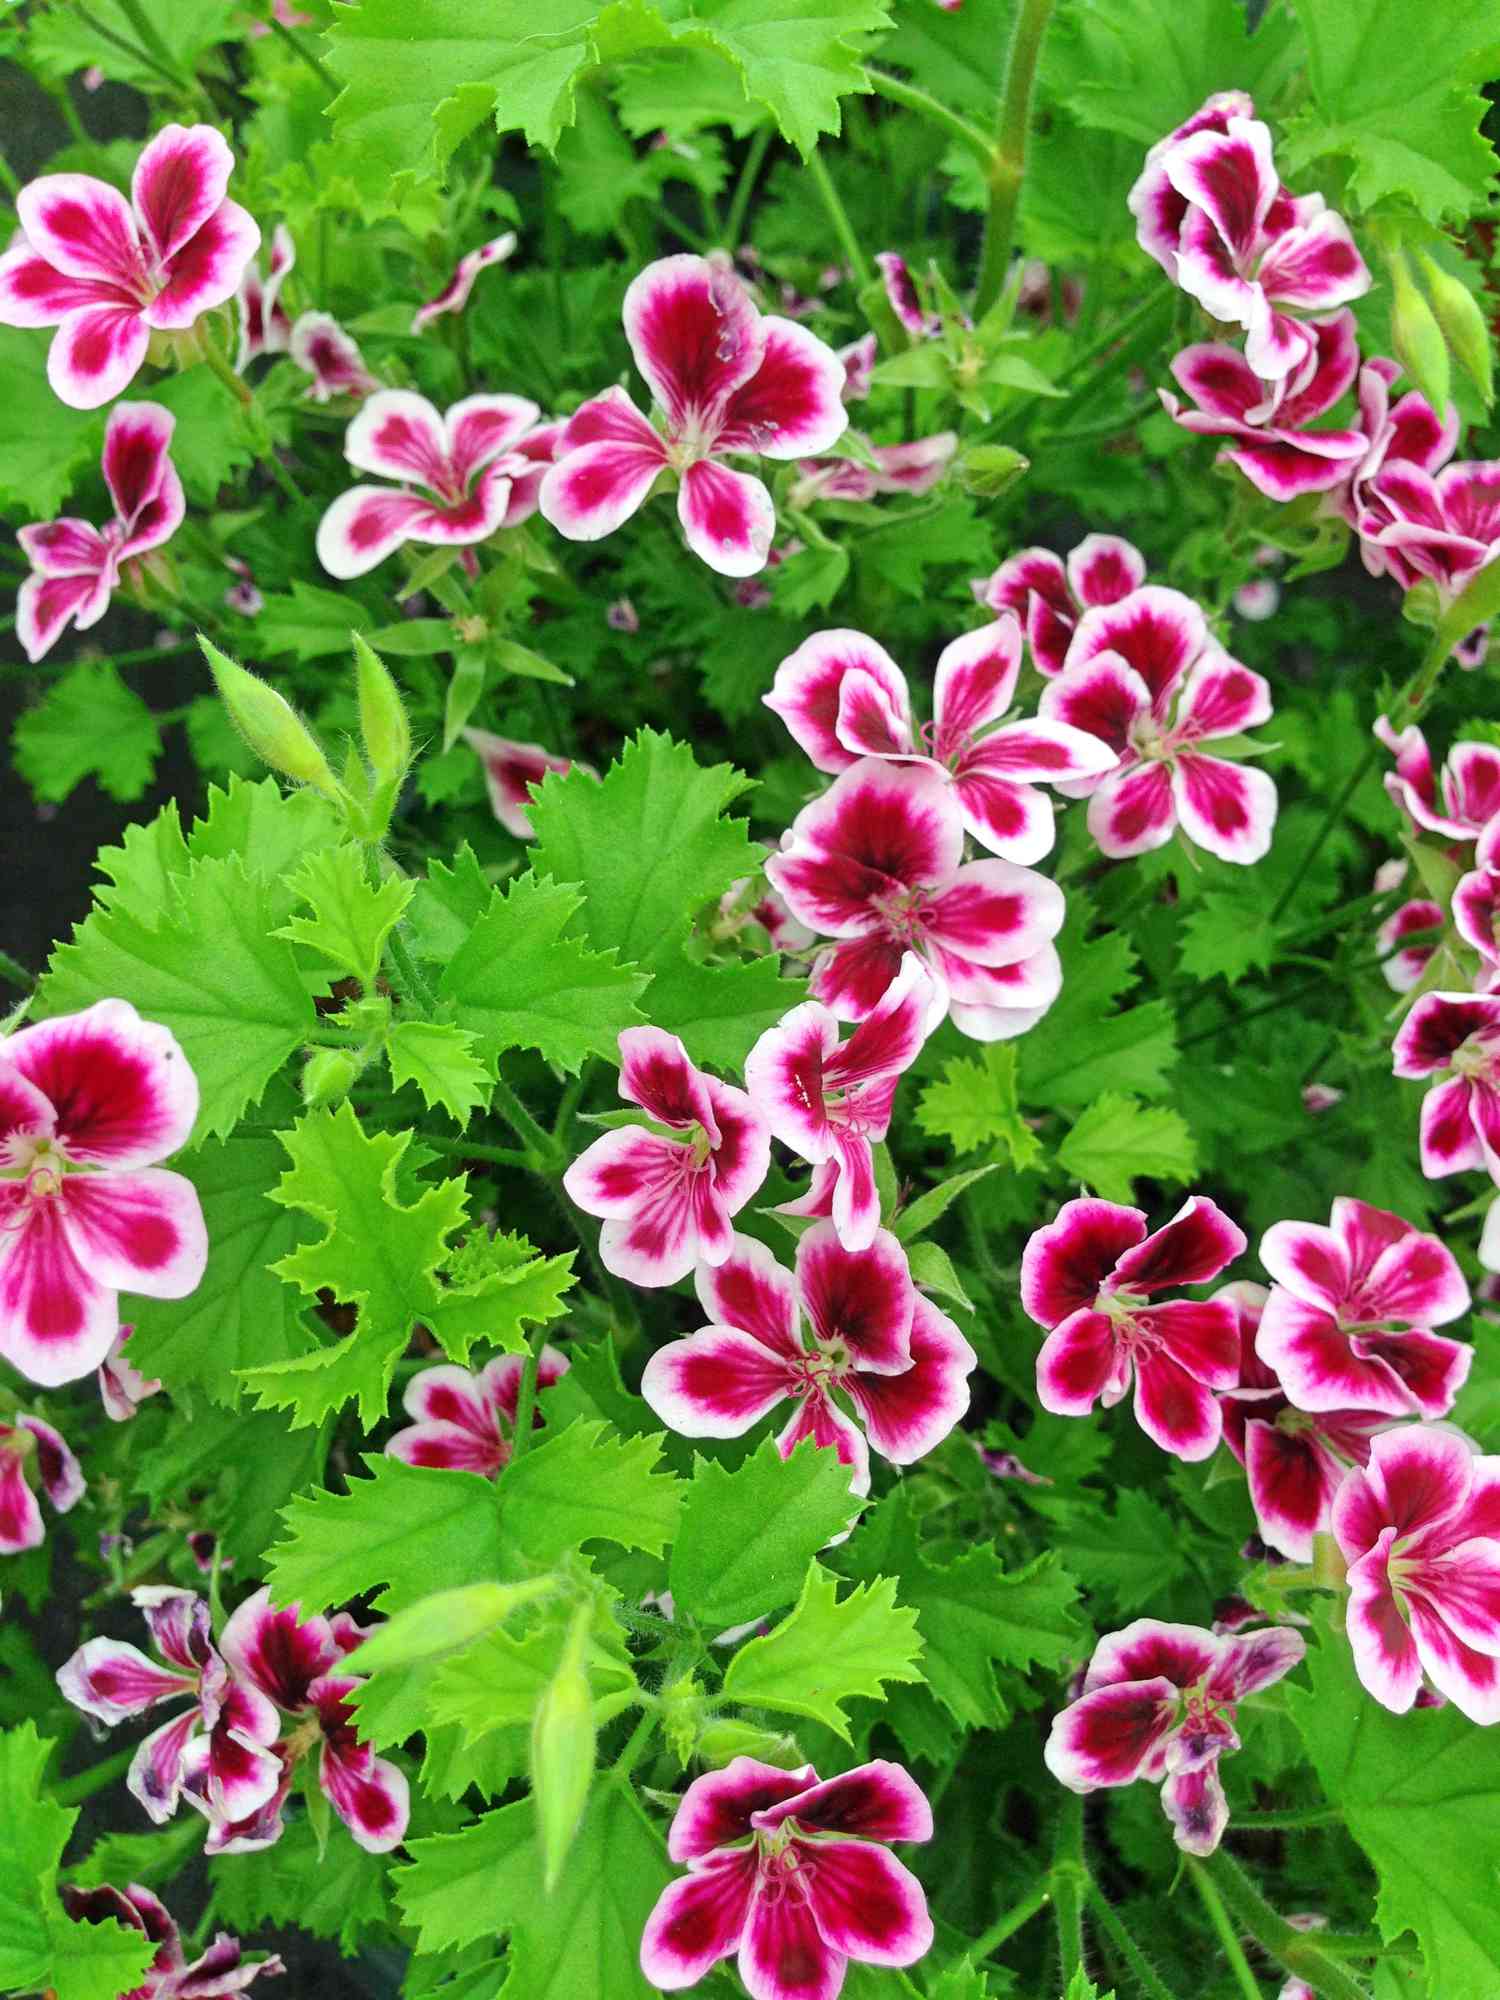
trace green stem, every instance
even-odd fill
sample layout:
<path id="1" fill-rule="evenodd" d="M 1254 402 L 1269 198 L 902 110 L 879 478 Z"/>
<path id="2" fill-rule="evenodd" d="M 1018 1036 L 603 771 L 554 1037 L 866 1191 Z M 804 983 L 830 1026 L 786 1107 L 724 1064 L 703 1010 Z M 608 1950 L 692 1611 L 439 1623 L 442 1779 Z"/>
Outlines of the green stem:
<path id="1" fill-rule="evenodd" d="M 919 114 L 977 155 L 988 165 L 994 152 L 994 144 L 982 128 L 954 112 L 928 92 L 877 68 L 866 67 L 866 79 L 876 93 Z"/>
<path id="2" fill-rule="evenodd" d="M 1201 1862 L 1190 1858 L 1187 1863 L 1188 1871 L 1200 1896 L 1245 2000 L 1263 2000 L 1262 1989 L 1246 1958 L 1223 1901 Z"/>
<path id="3" fill-rule="evenodd" d="M 988 1958 L 1051 1900 L 1050 1878 L 1044 1876 L 1031 1891 L 991 1924 L 969 1948 L 969 1954 L 977 1965 Z"/>
<path id="4" fill-rule="evenodd" d="M 1246 1832 L 1300 1830 L 1343 1823 L 1343 1814 L 1334 1806 L 1315 1809 L 1237 1813 L 1235 1817 L 1236 1830 Z"/>
<path id="5" fill-rule="evenodd" d="M 186 80 L 175 69 L 163 63 L 147 50 L 130 41 L 91 16 L 77 0 L 73 0 L 73 16 L 100 38 L 163 78 L 177 91 L 191 95 L 199 95 L 198 86 Z"/>
<path id="6" fill-rule="evenodd" d="M 60 112 L 75 143 L 85 145 L 90 143 L 89 136 L 81 120 L 76 104 L 65 80 L 60 80 L 56 83 L 44 86 Z"/>
<path id="7" fill-rule="evenodd" d="M 611 1766 L 608 1775 L 611 1781 L 622 1784 L 626 1783 L 650 1739 L 655 1733 L 658 1726 L 658 1715 L 654 1704 L 643 1713 L 619 1755 Z"/>
<path id="8" fill-rule="evenodd" d="M 226 386 L 242 405 L 249 406 L 253 400 L 253 393 L 250 387 L 234 369 L 210 333 L 200 341 L 201 357 L 215 376 Z"/>
<path id="9" fill-rule="evenodd" d="M 1367 2000 L 1364 1987 L 1319 1949 L 1313 1934 L 1297 1931 L 1269 1905 L 1235 1862 L 1222 1847 L 1205 1861 L 1194 1864 L 1195 1875 L 1200 1868 L 1233 1912 L 1243 1930 L 1257 1940 L 1262 1949 L 1308 1983 L 1325 2000 Z"/>
<path id="10" fill-rule="evenodd" d="M 1063 1802 L 1059 1818 L 1050 1882 L 1057 1933 L 1062 1986 L 1066 1988 L 1083 1965 L 1083 1904 L 1089 1878 L 1083 1859 L 1082 1797 L 1070 1794 Z"/>
<path id="11" fill-rule="evenodd" d="M 19 192 L 22 184 L 7 160 L 0 153 L 0 187 L 13 199 Z"/>
<path id="12" fill-rule="evenodd" d="M 1329 806 L 1317 831 L 1271 912 L 1269 922 L 1273 928 L 1287 909 L 1354 795 L 1374 764 L 1381 746 L 1372 738 L 1359 761 Z"/>
<path id="13" fill-rule="evenodd" d="M 459 1159 L 472 1159 L 526 1171 L 536 1171 L 537 1165 L 531 1154 L 513 1149 L 473 1142 L 463 1139 L 439 1138 L 429 1134 L 419 1134 L 420 1143 L 442 1154 Z"/>
<path id="14" fill-rule="evenodd" d="M 827 210 L 845 257 L 854 273 L 856 283 L 862 286 L 871 281 L 873 269 L 859 242 L 842 201 L 838 194 L 821 151 L 816 149 L 807 163 L 807 169 Z"/>
<path id="15" fill-rule="evenodd" d="M 983 315 L 998 298 L 1009 268 L 1017 213 L 1024 180 L 1033 88 L 1039 56 L 1055 0 L 1020 0 L 1006 65 L 996 139 L 989 170 L 989 203 L 975 303 L 976 316 Z"/>
<path id="16" fill-rule="evenodd" d="M 273 9 L 263 16 L 265 23 L 280 40 L 317 76 L 331 95 L 337 94 L 341 87 L 338 80 L 317 55 L 300 37 L 278 19 Z"/>
<path id="17" fill-rule="evenodd" d="M 0 981 L 29 992 L 35 984 L 35 977 L 18 961 L 0 949 Z"/>
<path id="18" fill-rule="evenodd" d="M 555 1139 L 530 1112 L 510 1085 L 497 1078 L 491 1105 L 523 1140 L 534 1162 L 534 1170 L 550 1174 L 559 1173 L 563 1158 L 562 1150 Z"/>
<path id="19" fill-rule="evenodd" d="M 58 1804 L 69 1807 L 78 1805 L 127 1772 L 135 1755 L 134 1748 L 127 1748 L 60 1783 L 53 1788 L 51 1796 Z"/>
<path id="20" fill-rule="evenodd" d="M 539 1326 L 531 1333 L 519 1386 L 516 1412 L 512 1435 L 511 1464 L 525 1454 L 532 1442 L 540 1356 L 546 1337 L 546 1328 Z"/>
<path id="21" fill-rule="evenodd" d="M 398 928 L 390 934 L 387 946 L 398 983 L 405 996 L 412 1001 L 423 1018 L 430 1018 L 436 1007 L 436 997 L 432 991 Z"/>
<path id="22" fill-rule="evenodd" d="M 774 134 L 774 128 L 766 123 L 751 138 L 731 199 L 724 227 L 724 246 L 733 254 L 743 232 L 750 202 Z"/>
<path id="23" fill-rule="evenodd" d="M 1399 706 L 1397 726 L 1419 720 L 1432 696 L 1442 672 L 1457 645 L 1477 627 L 1491 621 L 1500 611 L 1500 561 L 1493 561 L 1473 576 L 1438 622 L 1426 652 Z"/>
<path id="24" fill-rule="evenodd" d="M 139 0 L 117 0 L 118 5 L 134 30 L 144 48 L 149 51 L 166 72 L 174 75 L 180 88 L 192 95 L 199 88 L 192 76 L 177 67 L 175 56 L 145 12 Z"/>
<path id="25" fill-rule="evenodd" d="M 1175 2000 L 1160 1979 L 1122 1920 L 1097 1885 L 1090 1879 L 1087 1894 L 1088 1907 L 1096 1923 L 1113 1944 L 1130 1969 L 1148 2000 Z"/>

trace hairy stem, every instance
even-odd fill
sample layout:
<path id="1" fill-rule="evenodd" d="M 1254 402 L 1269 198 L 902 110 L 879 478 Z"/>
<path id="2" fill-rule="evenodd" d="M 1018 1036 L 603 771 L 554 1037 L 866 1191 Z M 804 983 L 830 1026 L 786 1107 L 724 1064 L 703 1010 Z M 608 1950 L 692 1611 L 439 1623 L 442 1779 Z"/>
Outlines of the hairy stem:
<path id="1" fill-rule="evenodd" d="M 1267 1902 L 1232 1858 L 1221 1848 L 1204 1861 L 1192 1864 L 1194 1875 L 1208 1880 L 1232 1911 L 1241 1928 L 1286 1969 L 1297 1974 L 1325 2000 L 1366 2000 L 1364 1987 L 1318 1947 L 1314 1935 L 1296 1930 Z M 1260 2000 L 1259 1988 L 1251 1989 Z"/>
<path id="2" fill-rule="evenodd" d="M 1089 1877 L 1083 1859 L 1083 1809 L 1081 1796 L 1070 1794 L 1064 1799 L 1059 1817 L 1050 1882 L 1057 1933 L 1062 1987 L 1066 1988 L 1084 1964 L 1082 1913 Z"/>
<path id="3" fill-rule="evenodd" d="M 1173 1995 L 1163 1983 L 1125 1924 L 1098 1886 L 1090 1879 L 1087 1895 L 1088 1907 L 1094 1919 L 1129 1967 L 1147 2000 L 1175 2000 Z"/>
<path id="4" fill-rule="evenodd" d="M 53 1790 L 52 1796 L 58 1804 L 69 1807 L 78 1805 L 123 1775 L 129 1768 L 135 1754 L 133 1747 L 121 1751 L 59 1783 Z"/>
<path id="5" fill-rule="evenodd" d="M 750 140 L 742 167 L 732 195 L 723 230 L 724 246 L 732 254 L 742 235 L 750 203 L 774 134 L 774 128 L 768 123 L 754 133 Z"/>
<path id="6" fill-rule="evenodd" d="M 990 195 L 975 303 L 976 315 L 982 315 L 997 300 L 1009 269 L 1017 214 L 1024 180 L 1033 88 L 1039 56 L 1055 0 L 1020 0 L 1006 65 L 995 145 L 991 154 L 988 178 Z"/>
<path id="7" fill-rule="evenodd" d="M 1269 922 L 1274 927 L 1291 903 L 1311 867 L 1316 860 L 1363 780 L 1373 766 L 1380 749 L 1378 742 L 1373 739 L 1329 806 L 1317 831 L 1272 909 Z"/>
<path id="8" fill-rule="evenodd" d="M 969 1954 L 977 1964 L 987 1958 L 1051 1901 L 1051 1878 L 1043 1877 L 1032 1890 L 992 1923 L 969 1948 Z"/>
<path id="9" fill-rule="evenodd" d="M 554 1177 L 560 1170 L 562 1159 L 561 1149 L 554 1138 L 529 1111 L 512 1087 L 502 1079 L 496 1079 L 491 1104 L 525 1143 L 535 1171 Z"/>
<path id="10" fill-rule="evenodd" d="M 993 142 L 983 129 L 950 109 L 932 94 L 877 68 L 866 67 L 865 76 L 876 93 L 918 114 L 973 152 L 988 165 L 994 153 Z"/>
<path id="11" fill-rule="evenodd" d="M 1201 1862 L 1189 1859 L 1188 1870 L 1222 1946 L 1228 1963 L 1245 2000 L 1263 2000 L 1261 1987 L 1247 1960 L 1223 1901 Z"/>
<path id="12" fill-rule="evenodd" d="M 533 1439 L 535 1409 L 541 1348 L 545 1344 L 546 1332 L 545 1326 L 538 1326 L 531 1333 L 518 1391 L 518 1398 L 512 1439 L 511 1458 L 512 1464 L 529 1449 Z"/>
<path id="13" fill-rule="evenodd" d="M 263 18 L 274 34 L 317 76 L 331 95 L 337 94 L 341 87 L 338 80 L 303 38 L 281 22 L 272 10 Z"/>
<path id="14" fill-rule="evenodd" d="M 807 168 L 828 213 L 841 247 L 859 285 L 869 283 L 873 275 L 872 267 L 859 242 L 842 201 L 836 189 L 821 151 L 815 151 L 807 163 Z"/>

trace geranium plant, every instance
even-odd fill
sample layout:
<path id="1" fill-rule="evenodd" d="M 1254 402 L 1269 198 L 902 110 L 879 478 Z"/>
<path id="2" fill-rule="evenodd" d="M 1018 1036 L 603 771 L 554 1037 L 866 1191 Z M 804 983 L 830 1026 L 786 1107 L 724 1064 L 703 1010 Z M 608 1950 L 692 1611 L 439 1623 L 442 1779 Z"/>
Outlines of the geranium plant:
<path id="1" fill-rule="evenodd" d="M 0 1992 L 36 2000 L 205 2000 L 256 1990 L 423 2000 L 1487 2000 L 1500 1993 L 1500 873 L 1500 440 L 1491 419 L 1500 30 L 1469 0 L 117 0 L 21 0 L 0 23 L 0 498 L 10 782 L 0 858 Z"/>

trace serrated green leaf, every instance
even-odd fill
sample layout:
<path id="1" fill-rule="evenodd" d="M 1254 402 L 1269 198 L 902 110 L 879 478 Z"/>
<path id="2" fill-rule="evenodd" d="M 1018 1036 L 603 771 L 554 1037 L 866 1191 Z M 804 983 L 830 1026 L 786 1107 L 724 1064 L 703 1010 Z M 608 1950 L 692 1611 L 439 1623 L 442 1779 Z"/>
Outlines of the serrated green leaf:
<path id="1" fill-rule="evenodd" d="M 52 0 L 52 4 L 34 11 L 27 27 L 26 56 L 45 77 L 62 79 L 95 65 L 107 79 L 154 94 L 170 88 L 157 68 L 138 54 L 141 46 L 131 13 L 117 0 L 98 0 L 88 9 L 89 21 L 78 18 L 65 0 Z M 200 58 L 217 43 L 237 38 L 242 31 L 233 0 L 139 0 L 139 10 L 182 64 L 185 77 L 192 78 Z M 93 22 L 108 32 L 99 33 Z"/>
<path id="2" fill-rule="evenodd" d="M 1167 1107 L 1149 1107 L 1132 1098 L 1111 1091 L 1099 1097 L 1079 1116 L 1057 1150 L 1058 1165 L 1109 1201 L 1128 1203 L 1133 1200 L 1133 1182 L 1146 1176 L 1180 1186 L 1192 1180 L 1198 1171 L 1197 1151 L 1187 1124 L 1177 1112 Z"/>
<path id="3" fill-rule="evenodd" d="M 1022 1172 L 1042 1160 L 1041 1143 L 1019 1115 L 1017 1092 L 1017 1053 L 1012 1043 L 990 1043 L 974 1058 L 955 1058 L 946 1064 L 940 1077 L 923 1091 L 916 1108 L 916 1123 L 929 1136 L 948 1139 L 958 1155 L 994 1145 L 1004 1145 L 1014 1168 Z"/>
<path id="4" fill-rule="evenodd" d="M 286 880 L 287 890 L 311 907 L 312 915 L 296 914 L 275 934 L 313 949 L 368 988 L 373 987 L 387 937 L 401 919 L 414 891 L 414 883 L 390 875 L 376 887 L 367 878 L 363 850 L 353 843 L 312 851 Z"/>
<path id="5" fill-rule="evenodd" d="M 470 1113 L 487 1103 L 494 1087 L 488 1070 L 475 1053 L 476 1039 L 471 1032 L 448 1023 L 397 1021 L 389 1030 L 384 1043 L 392 1077 L 397 1086 L 414 1082 L 429 1109 L 445 1109 L 461 1128 L 467 1124 Z"/>
<path id="6" fill-rule="evenodd" d="M 287 596 L 268 595 L 254 625 L 257 650 L 268 656 L 289 656 L 301 663 L 333 655 L 347 655 L 352 631 L 359 630 L 367 634 L 374 621 L 356 599 L 295 579 Z"/>
<path id="7" fill-rule="evenodd" d="M 1150 1100 L 1163 1095 L 1177 1054 L 1174 1015 L 1165 1001 L 1155 1000 L 1118 1010 L 1111 1005 L 1138 983 L 1136 954 L 1123 930 L 1108 930 L 1091 939 L 1087 934 L 1093 914 L 1085 898 L 1074 895 L 1058 946 L 1063 962 L 1063 993 L 1041 1022 L 1019 1045 L 1019 1094 L 1022 1102 L 1069 1110 L 1083 1107 L 1104 1090 L 1119 1090 Z"/>
<path id="8" fill-rule="evenodd" d="M 578 1420 L 506 1466 L 499 1481 L 501 1518 L 507 1545 L 527 1570 L 546 1570 L 567 1552 L 595 1539 L 660 1555 L 675 1534 L 685 1484 L 659 1465 L 662 1443 L 660 1435 L 619 1438 L 606 1423 Z"/>
<path id="9" fill-rule="evenodd" d="M 913 1610 L 897 1603 L 895 1581 L 884 1577 L 855 1587 L 840 1598 L 830 1572 L 812 1563 L 795 1608 L 768 1634 L 748 1640 L 733 1656 L 722 1687 L 725 1700 L 809 1717 L 824 1724 L 846 1741 L 851 1740 L 845 1701 L 860 1696 L 879 1699 L 887 1682 L 922 1682 L 924 1674 L 917 1664 L 923 1653 Z"/>
<path id="10" fill-rule="evenodd" d="M 57 515 L 84 467 L 95 461 L 102 436 L 102 423 L 98 412 L 75 410 L 59 402 L 50 389 L 45 370 L 51 334 L 44 330 L 23 330 L 0 327 L 0 405 L 6 412 L 5 450 L 0 456 L 0 504 L 11 514 L 30 520 L 44 520 Z"/>
<path id="11" fill-rule="evenodd" d="M 109 661 L 79 663 L 52 684 L 39 704 L 22 712 L 14 730 L 13 749 L 17 770 L 41 800 L 64 801 L 84 778 L 94 776 L 103 790 L 122 803 L 138 799 L 150 784 L 160 746 L 160 732 L 148 706 L 125 684 Z"/>
<path id="12" fill-rule="evenodd" d="M 574 1251 L 550 1257 L 539 1256 L 527 1238 L 499 1233 L 490 1236 L 476 1231 L 465 1240 L 446 1266 L 447 1281 L 436 1303 L 428 1308 L 424 1320 L 451 1360 L 466 1364 L 473 1346 L 482 1343 L 515 1353 L 525 1348 L 529 1329 L 559 1317 L 565 1311 L 565 1299 L 575 1282 L 573 1271 Z"/>
<path id="13" fill-rule="evenodd" d="M 315 1935 L 336 1939 L 346 1953 L 354 1952 L 369 1929 L 391 1919 L 387 1858 L 367 1853 L 348 1838 L 331 1839 L 321 1850 L 309 1819 L 294 1820 L 275 1844 L 261 1851 L 222 1857 L 209 1862 L 209 1876 L 218 1916 L 227 1925 L 248 1936 L 268 1924 L 296 1926 Z"/>
<path id="14" fill-rule="evenodd" d="M 1123 1617 L 1146 1609 L 1187 1567 L 1173 1519 L 1148 1493 L 1127 1488 L 1116 1495 L 1108 1515 L 1076 1509 L 1068 1516 L 1067 1562 L 1086 1586 L 1103 1594 Z"/>
<path id="15" fill-rule="evenodd" d="M 1251 970 L 1268 970 L 1276 947 L 1275 930 L 1261 913 L 1246 908 L 1242 902 L 1232 896 L 1211 892 L 1183 919 L 1181 959 L 1182 970 L 1200 980 L 1222 975 L 1231 987 Z"/>

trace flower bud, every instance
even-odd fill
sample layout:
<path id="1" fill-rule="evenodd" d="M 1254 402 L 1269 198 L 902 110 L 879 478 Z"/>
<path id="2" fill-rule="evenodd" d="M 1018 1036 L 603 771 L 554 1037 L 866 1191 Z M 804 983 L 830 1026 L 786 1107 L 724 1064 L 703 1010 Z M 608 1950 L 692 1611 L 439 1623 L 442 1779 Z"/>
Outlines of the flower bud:
<path id="1" fill-rule="evenodd" d="M 1436 583 L 1430 579 L 1421 578 L 1407 591 L 1402 601 L 1401 614 L 1404 620 L 1422 629 L 1430 629 L 1436 626 L 1442 610 L 1442 603 Z"/>
<path id="2" fill-rule="evenodd" d="M 236 664 L 200 634 L 198 638 L 230 717 L 250 746 L 272 769 L 312 788 L 332 800 L 339 796 L 334 776 L 316 739 L 283 697 L 268 683 Z"/>
<path id="3" fill-rule="evenodd" d="M 323 1049 L 315 1052 L 304 1066 L 301 1086 L 304 1103 L 310 1108 L 318 1108 L 337 1104 L 345 1098 L 359 1075 L 361 1064 L 355 1052 L 339 1049 Z"/>
<path id="4" fill-rule="evenodd" d="M 353 638 L 361 732 L 366 756 L 378 780 L 398 783 L 404 777 L 411 758 L 411 733 L 401 697 L 395 682 L 385 664 L 360 634 L 354 633 Z"/>
<path id="5" fill-rule="evenodd" d="M 1447 410 L 1451 375 L 1448 348 L 1433 309 L 1413 282 L 1404 253 L 1397 250 L 1388 263 L 1393 289 L 1391 316 L 1392 345 L 1403 368 L 1441 418 Z"/>
<path id="6" fill-rule="evenodd" d="M 1422 252 L 1419 261 L 1428 298 L 1449 349 L 1476 384 L 1488 408 L 1493 399 L 1493 363 L 1490 336 L 1482 308 L 1462 280 L 1438 266 L 1431 257 Z"/>
<path id="7" fill-rule="evenodd" d="M 967 494 L 980 498 L 995 498 L 1005 493 L 1021 479 L 1029 469 L 1031 460 L 1009 446 L 980 444 L 961 454 L 956 469 L 960 485 Z"/>
<path id="8" fill-rule="evenodd" d="M 795 1740 L 788 1734 L 772 1732 L 732 1718 L 721 1718 L 710 1723 L 700 1733 L 696 1749 L 697 1757 L 709 1768 L 719 1768 L 738 1756 L 748 1756 L 760 1761 L 790 1768 L 800 1760 Z"/>
<path id="9" fill-rule="evenodd" d="M 531 1743 L 531 1785 L 540 1834 L 545 1890 L 551 1894 L 578 1829 L 594 1775 L 596 1738 L 591 1687 L 585 1661 L 594 1606 L 586 1602 L 574 1614 L 559 1665 L 534 1712 Z"/>

